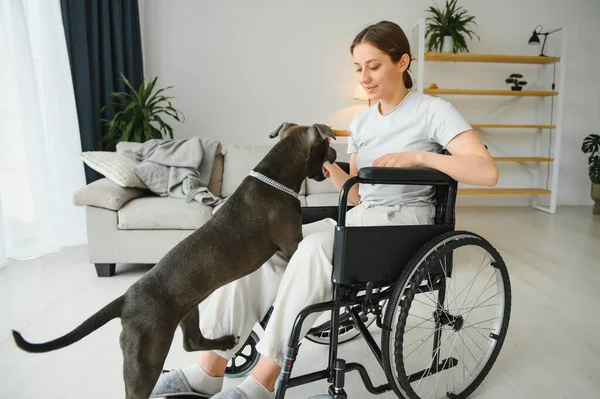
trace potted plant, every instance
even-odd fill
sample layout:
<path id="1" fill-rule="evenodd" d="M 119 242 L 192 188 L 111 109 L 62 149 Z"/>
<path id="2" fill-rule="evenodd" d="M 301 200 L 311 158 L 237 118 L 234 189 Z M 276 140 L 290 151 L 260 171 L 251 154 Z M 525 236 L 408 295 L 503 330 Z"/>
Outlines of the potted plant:
<path id="1" fill-rule="evenodd" d="M 166 114 L 181 123 L 183 115 L 173 107 L 170 101 L 171 97 L 166 97 L 162 93 L 173 86 L 170 86 L 154 91 L 157 80 L 156 76 L 150 83 L 144 79 L 136 92 L 125 76 L 120 74 L 128 90 L 124 92 L 112 92 L 113 101 L 101 109 L 102 113 L 113 107 L 115 114 L 109 119 L 100 119 L 108 125 L 108 131 L 104 139 L 105 144 L 108 148 L 122 141 L 144 142 L 150 139 L 160 139 L 168 137 L 173 139 L 173 128 L 163 119 Z"/>
<path id="2" fill-rule="evenodd" d="M 428 38 L 428 51 L 433 51 L 449 53 L 450 52 L 469 52 L 466 40 L 466 35 L 472 40 L 474 36 L 481 40 L 470 28 L 471 24 L 476 25 L 474 16 L 470 16 L 466 10 L 462 7 L 457 5 L 457 0 L 446 0 L 445 6 L 444 10 L 440 10 L 437 5 L 435 7 L 431 6 L 426 10 L 430 14 L 426 19 L 428 23 L 426 30 L 426 38 Z"/>
<path id="3" fill-rule="evenodd" d="M 511 89 L 511 90 L 516 91 L 521 91 L 523 86 L 525 86 L 528 82 L 519 80 L 519 79 L 523 78 L 523 75 L 518 73 L 513 73 L 504 81 L 508 84 L 512 84 Z"/>
<path id="4" fill-rule="evenodd" d="M 600 214 L 600 135 L 596 134 L 590 134 L 584 139 L 581 150 L 585 153 L 590 154 L 588 159 L 589 175 L 591 182 L 591 196 L 594 202 L 593 214 Z"/>

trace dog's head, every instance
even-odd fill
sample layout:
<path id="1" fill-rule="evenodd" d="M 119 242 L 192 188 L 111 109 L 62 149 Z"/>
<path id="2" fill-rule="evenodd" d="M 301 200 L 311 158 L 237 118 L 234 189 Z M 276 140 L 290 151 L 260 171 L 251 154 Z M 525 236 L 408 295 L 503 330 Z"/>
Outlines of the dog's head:
<path id="1" fill-rule="evenodd" d="M 303 126 L 287 122 L 282 124 L 269 136 L 272 138 L 279 136 L 281 140 L 293 140 L 308 150 L 308 157 L 306 165 L 307 169 L 307 177 L 317 181 L 321 181 L 325 179 L 323 165 L 326 161 L 331 163 L 335 162 L 337 154 L 335 150 L 329 144 L 330 139 L 336 139 L 331 128 L 326 125 L 320 124 L 314 124 L 310 126 Z"/>

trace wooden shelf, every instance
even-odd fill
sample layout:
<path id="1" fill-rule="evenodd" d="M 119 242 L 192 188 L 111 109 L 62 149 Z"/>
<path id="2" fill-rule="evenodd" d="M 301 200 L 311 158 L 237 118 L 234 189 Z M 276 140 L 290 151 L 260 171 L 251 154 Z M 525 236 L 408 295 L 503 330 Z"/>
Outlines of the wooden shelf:
<path id="1" fill-rule="evenodd" d="M 347 130 L 332 129 L 333 132 L 336 137 L 346 137 L 350 136 L 350 132 Z"/>
<path id="2" fill-rule="evenodd" d="M 495 162 L 553 162 L 554 160 L 553 158 L 543 157 L 494 157 Z"/>
<path id="3" fill-rule="evenodd" d="M 532 125 L 522 124 L 470 124 L 474 129 L 495 128 L 520 129 L 555 129 L 557 125 L 538 125 L 530 124 Z M 346 137 L 350 136 L 350 132 L 347 130 L 336 129 L 332 129 L 335 136 L 340 137 Z"/>
<path id="4" fill-rule="evenodd" d="M 560 57 L 543 57 L 539 56 L 517 55 L 493 54 L 482 54 L 460 53 L 425 53 L 425 61 L 450 62 L 464 62 L 487 63 L 501 63 L 524 64 L 548 64 L 555 63 L 560 61 Z"/>
<path id="5" fill-rule="evenodd" d="M 482 128 L 499 128 L 520 129 L 555 129 L 557 125 L 553 125 L 521 124 L 470 124 L 475 129 Z"/>
<path id="6" fill-rule="evenodd" d="M 458 190 L 458 194 L 475 195 L 550 195 L 551 191 L 550 190 L 531 188 L 462 188 Z"/>
<path id="7" fill-rule="evenodd" d="M 526 90 L 522 91 L 502 90 L 493 90 L 471 89 L 432 89 L 428 88 L 423 90 L 424 94 L 437 95 L 441 95 L 445 94 L 450 95 L 480 95 L 503 96 L 533 96 L 537 97 L 554 96 L 558 95 L 558 91 L 534 91 Z"/>

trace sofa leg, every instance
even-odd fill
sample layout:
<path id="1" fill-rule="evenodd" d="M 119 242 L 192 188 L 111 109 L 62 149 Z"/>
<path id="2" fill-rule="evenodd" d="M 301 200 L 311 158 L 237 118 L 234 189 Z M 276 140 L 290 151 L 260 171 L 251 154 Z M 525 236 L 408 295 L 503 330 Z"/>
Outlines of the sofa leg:
<path id="1" fill-rule="evenodd" d="M 111 277 L 115 275 L 115 264 L 113 263 L 109 264 L 101 263 L 96 263 L 95 266 L 97 273 L 98 277 Z"/>

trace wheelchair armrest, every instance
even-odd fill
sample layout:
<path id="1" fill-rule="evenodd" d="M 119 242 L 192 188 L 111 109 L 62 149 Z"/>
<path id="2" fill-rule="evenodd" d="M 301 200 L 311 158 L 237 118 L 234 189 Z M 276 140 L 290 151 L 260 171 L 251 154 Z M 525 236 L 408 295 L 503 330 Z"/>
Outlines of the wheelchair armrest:
<path id="1" fill-rule="evenodd" d="M 454 180 L 444 173 L 434 169 L 428 168 L 418 168 L 414 167 L 410 168 L 398 167 L 363 167 L 358 172 L 358 179 L 360 183 L 401 184 L 426 185 L 445 184 L 451 184 Z"/>

